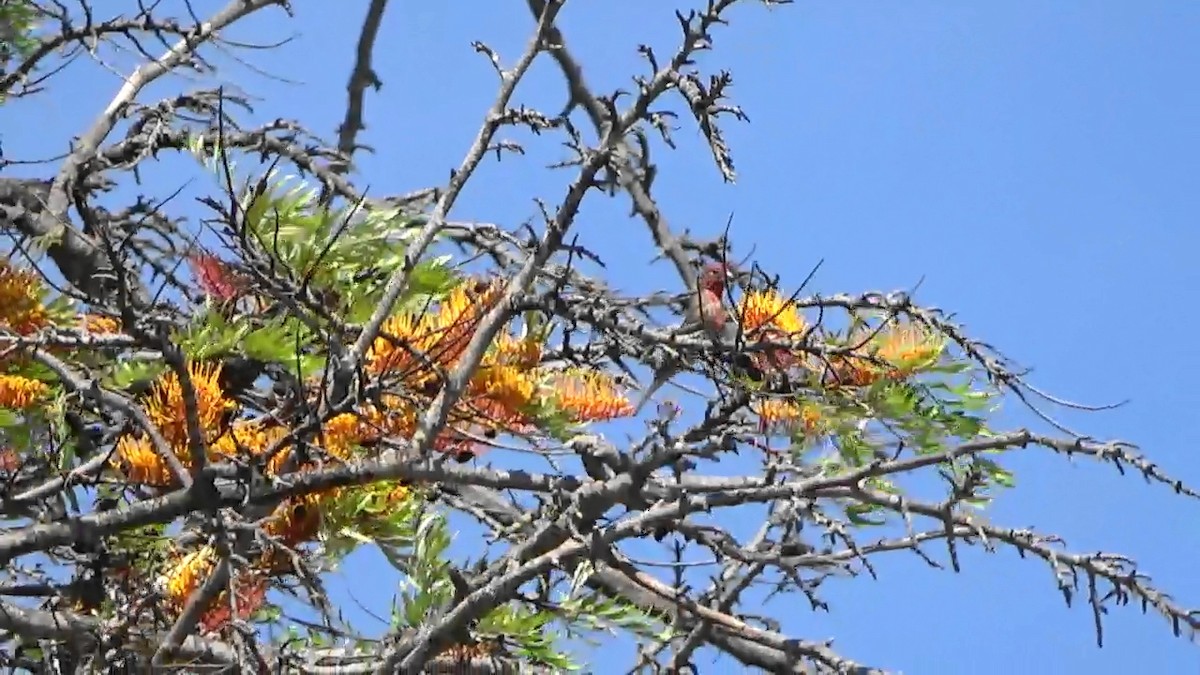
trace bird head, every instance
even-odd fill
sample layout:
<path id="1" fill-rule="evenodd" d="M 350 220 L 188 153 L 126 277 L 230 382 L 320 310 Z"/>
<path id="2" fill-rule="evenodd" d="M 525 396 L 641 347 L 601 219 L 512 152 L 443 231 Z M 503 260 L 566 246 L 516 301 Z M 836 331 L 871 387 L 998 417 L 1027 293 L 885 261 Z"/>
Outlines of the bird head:
<path id="1" fill-rule="evenodd" d="M 735 279 L 733 268 L 722 262 L 712 262 L 705 265 L 702 270 L 699 279 L 699 284 L 702 289 L 712 291 L 718 294 L 723 292 L 727 284 Z"/>

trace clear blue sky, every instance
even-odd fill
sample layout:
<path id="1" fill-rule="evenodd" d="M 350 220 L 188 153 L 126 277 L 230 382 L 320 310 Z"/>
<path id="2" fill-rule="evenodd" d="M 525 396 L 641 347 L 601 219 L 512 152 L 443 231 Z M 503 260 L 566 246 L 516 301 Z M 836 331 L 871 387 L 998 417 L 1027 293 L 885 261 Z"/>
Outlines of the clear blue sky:
<path id="1" fill-rule="evenodd" d="M 1200 326 L 1189 304 L 1199 292 L 1200 202 L 1200 4 L 1192 2 L 1028 1 L 1013 2 L 804 2 L 770 11 L 747 1 L 700 62 L 705 69 L 732 68 L 735 96 L 753 124 L 726 126 L 740 175 L 737 186 L 723 186 L 692 123 L 682 118 L 678 152 L 658 151 L 657 197 L 672 223 L 711 235 L 734 213 L 734 243 L 795 285 L 821 257 L 826 261 L 813 287 L 822 292 L 902 289 L 925 277 L 917 299 L 957 312 L 972 332 L 1036 371 L 1033 381 L 1058 395 L 1093 404 L 1133 399 L 1123 410 L 1061 417 L 1097 436 L 1132 440 L 1177 477 L 1200 485 L 1199 430 L 1188 421 L 1200 405 L 1194 382 L 1200 359 L 1189 338 Z M 1096 650 L 1087 608 L 1066 609 L 1046 566 L 1004 552 L 965 554 L 963 574 L 931 571 L 912 555 L 900 554 L 878 561 L 879 581 L 830 582 L 823 593 L 833 613 L 810 614 L 804 601 L 778 603 L 772 611 L 797 638 L 827 639 L 849 658 L 910 673 L 1192 672 L 1198 655 L 1161 620 L 1127 606 L 1106 617 L 1106 649 Z M 361 136 L 378 154 L 360 157 L 360 182 L 383 194 L 438 183 L 457 165 L 495 92 L 495 74 L 469 43 L 484 40 L 511 64 L 533 27 L 522 0 L 457 3 L 393 2 L 377 49 L 376 66 L 385 88 L 367 99 L 368 130 Z M 1113 470 L 1031 449 L 1007 458 L 1020 484 L 990 511 L 995 522 L 1063 534 L 1073 551 L 1115 550 L 1133 555 L 1147 572 L 1185 603 L 1200 606 L 1198 505 Z M 271 13 L 241 27 L 231 37 L 264 42 L 296 37 L 280 49 L 241 54 L 280 82 L 235 65 L 222 75 L 258 95 L 257 118 L 294 117 L 331 138 L 343 113 L 344 87 L 365 2 L 297 2 L 295 23 Z M 665 56 L 678 42 L 672 2 L 573 0 L 559 22 L 594 88 L 628 86 L 627 75 L 644 71 L 634 47 L 649 43 Z M 118 87 L 113 77 L 83 65 L 66 73 L 38 100 L 0 108 L 5 155 L 24 158 L 57 154 L 67 136 L 79 133 Z M 467 189 L 454 216 L 514 225 L 537 214 L 533 196 L 555 201 L 570 175 L 539 168 L 563 155 L 545 139 L 524 159 L 487 164 Z M 635 292 L 678 283 L 667 264 L 648 265 L 649 237 L 623 200 L 589 202 L 578 223 L 585 240 L 605 256 L 616 284 Z M 385 612 L 391 577 L 373 556 L 355 556 L 338 585 Z M 561 83 L 548 59 L 520 90 L 519 100 L 556 112 L 565 99 Z M 172 189 L 194 174 L 167 160 L 150 184 Z M 1015 402 L 1007 405 L 1005 420 L 1026 423 Z M 151 96 L 178 90 L 175 80 L 154 86 Z"/>

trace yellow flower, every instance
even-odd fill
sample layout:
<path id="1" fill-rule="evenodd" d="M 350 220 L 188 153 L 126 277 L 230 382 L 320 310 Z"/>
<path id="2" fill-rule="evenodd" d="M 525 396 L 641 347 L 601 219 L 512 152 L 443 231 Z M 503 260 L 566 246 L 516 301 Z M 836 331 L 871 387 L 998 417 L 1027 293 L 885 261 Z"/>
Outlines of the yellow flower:
<path id="1" fill-rule="evenodd" d="M 236 458 L 246 453 L 257 455 L 265 451 L 269 443 L 267 429 L 261 423 L 243 420 L 239 420 L 230 425 L 228 430 L 212 442 L 210 449 L 214 455 L 226 458 Z"/>
<path id="2" fill-rule="evenodd" d="M 36 272 L 14 267 L 9 260 L 1 260 L 0 265 L 0 328 L 7 329 L 22 335 L 27 335 L 35 332 L 49 323 L 49 316 L 41 301 L 41 278 Z"/>
<path id="3" fill-rule="evenodd" d="M 120 438 L 116 446 L 116 456 L 111 463 L 125 472 L 126 476 L 130 483 L 157 486 L 167 486 L 173 484 L 175 479 L 166 463 L 155 451 L 149 437 L 124 435 Z"/>
<path id="4" fill-rule="evenodd" d="M 492 350 L 485 359 L 484 364 L 499 364 L 515 366 L 524 369 L 530 369 L 536 366 L 541 360 L 543 347 L 542 343 L 531 336 L 523 338 L 517 338 L 506 332 L 497 337 Z"/>
<path id="5" fill-rule="evenodd" d="M 459 661 L 469 661 L 473 659 L 483 659 L 496 656 L 500 653 L 501 643 L 494 639 L 488 639 L 467 643 L 452 645 L 442 649 L 435 654 L 435 658 L 442 659 L 453 659 Z"/>
<path id="6" fill-rule="evenodd" d="M 270 536 L 277 538 L 285 545 L 291 547 L 315 538 L 321 523 L 320 503 L 324 495 L 317 493 L 310 493 L 304 495 L 287 499 L 275 509 L 263 526 L 264 532 Z"/>
<path id="7" fill-rule="evenodd" d="M 115 318 L 106 316 L 91 314 L 85 314 L 80 317 L 79 322 L 79 327 L 86 332 L 94 334 L 118 334 L 121 332 L 119 320 Z"/>
<path id="8" fill-rule="evenodd" d="M 627 416 L 633 414 L 633 406 L 616 385 L 612 378 L 604 372 L 577 368 L 572 368 L 559 372 L 551 377 L 551 386 L 557 400 L 559 408 L 568 413 L 575 421 L 598 421 Z"/>
<path id="9" fill-rule="evenodd" d="M 411 403 L 406 399 L 393 394 L 385 394 L 380 402 L 381 406 L 370 405 L 364 410 L 360 426 L 363 441 L 377 439 L 382 436 L 409 437 L 416 427 L 417 421 L 416 411 Z"/>
<path id="10" fill-rule="evenodd" d="M 922 324 L 906 323 L 893 323 L 877 337 L 877 357 L 891 365 L 902 374 L 908 374 L 930 364 L 940 356 L 944 348 L 944 342 L 940 336 L 931 334 Z"/>
<path id="11" fill-rule="evenodd" d="M 488 397 L 504 408 L 518 414 L 532 403 L 536 390 L 536 385 L 525 372 L 514 366 L 496 365 L 481 368 L 471 383 L 472 392 Z"/>
<path id="12" fill-rule="evenodd" d="M 380 336 L 375 339 L 368 355 L 368 368 L 372 373 L 399 372 L 406 374 L 422 368 L 421 361 L 417 355 L 424 354 L 433 362 L 432 357 L 428 357 L 427 349 L 434 341 L 430 339 L 431 323 L 426 316 L 415 316 L 407 312 L 389 318 L 383 323 Z"/>
<path id="13" fill-rule="evenodd" d="M 263 525 L 263 530 L 269 535 L 280 539 L 283 544 L 293 547 L 298 544 L 313 539 L 318 532 L 322 521 L 322 504 L 327 500 L 337 499 L 343 492 L 343 488 L 329 488 L 291 497 L 279 504 Z M 310 465 L 301 467 L 298 473 L 314 470 L 315 466 Z"/>
<path id="14" fill-rule="evenodd" d="M 440 363 L 453 364 L 457 361 L 466 347 L 483 317 L 499 300 L 503 287 L 498 279 L 491 282 L 476 281 L 462 284 L 455 288 L 442 303 L 437 319 L 436 324 L 443 334 L 439 341 L 444 347 L 443 353 L 438 356 Z"/>
<path id="15" fill-rule="evenodd" d="M 867 345 L 862 346 L 857 354 L 849 354 L 832 359 L 835 383 L 847 386 L 867 386 L 884 379 L 900 379 L 934 363 L 942 353 L 945 343 L 939 336 L 930 334 L 923 326 L 910 323 L 891 323 L 876 334 Z M 849 335 L 848 342 L 852 345 L 862 344 L 862 333 L 867 333 L 873 329 L 861 327 Z"/>
<path id="16" fill-rule="evenodd" d="M 412 492 L 407 484 L 402 482 L 396 484 L 388 493 L 385 498 L 385 501 L 393 505 L 398 505 L 406 501 L 412 496 Z"/>
<path id="17" fill-rule="evenodd" d="M 331 455 L 346 462 L 351 458 L 353 448 L 371 438 L 377 437 L 377 433 L 366 420 L 356 413 L 342 413 L 330 419 L 323 425 L 321 436 L 316 441 L 321 443 L 321 447 Z"/>
<path id="18" fill-rule="evenodd" d="M 208 579 L 216 563 L 216 550 L 208 545 L 186 554 L 174 553 L 171 568 L 159 578 L 159 587 L 170 609 L 176 613 L 182 611 L 191 597 Z M 267 590 L 267 582 L 261 572 L 255 571 L 249 574 L 237 576 L 233 581 L 234 593 L 237 603 L 238 618 L 245 619 L 261 606 Z M 203 632 L 215 631 L 229 622 L 231 606 L 227 587 L 210 600 L 200 617 L 199 626 Z"/>
<path id="19" fill-rule="evenodd" d="M 163 592 L 169 602 L 177 609 L 185 606 L 192 593 L 206 581 L 215 564 L 215 550 L 209 545 L 186 554 L 176 557 L 171 567 L 160 580 Z"/>
<path id="20" fill-rule="evenodd" d="M 150 419 L 160 430 L 167 441 L 173 445 L 187 446 L 186 411 L 181 384 L 174 371 L 167 371 L 153 385 L 146 407 Z M 189 363 L 188 371 L 196 397 L 197 413 L 201 427 L 210 441 L 218 432 L 221 422 L 227 413 L 236 407 L 236 403 L 225 398 L 219 384 L 222 364 L 207 364 Z"/>
<path id="21" fill-rule="evenodd" d="M 461 356 L 483 316 L 499 299 L 502 287 L 498 280 L 490 283 L 468 281 L 455 288 L 442 301 L 436 311 L 406 312 L 392 317 L 385 322 L 381 331 L 396 340 L 381 336 L 376 338 L 368 355 L 368 370 L 373 373 L 399 373 L 411 389 L 419 391 L 437 375 L 434 371 L 426 366 L 427 362 L 444 369 L 453 366 Z"/>
<path id="22" fill-rule="evenodd" d="M 27 409 L 37 403 L 40 398 L 47 394 L 49 387 L 43 382 L 17 375 L 0 375 L 0 407 L 15 409 Z"/>
<path id="23" fill-rule="evenodd" d="M 773 290 L 747 292 L 742 300 L 740 310 L 742 330 L 748 335 L 752 335 L 761 329 L 771 327 L 782 333 L 785 337 L 797 337 L 805 331 L 806 324 L 793 301 L 782 296 Z"/>
<path id="24" fill-rule="evenodd" d="M 790 434 L 794 428 L 802 428 L 807 435 L 818 431 L 822 416 L 819 408 L 811 404 L 802 404 L 792 400 L 772 398 L 757 402 L 753 407 L 760 420 L 760 426 L 764 431 L 771 432 L 785 430 Z"/>
<path id="25" fill-rule="evenodd" d="M 247 453 L 255 457 L 262 456 L 287 434 L 287 430 L 280 426 L 268 426 L 259 422 L 240 420 L 235 422 L 208 447 L 211 460 L 236 458 Z M 288 457 L 286 447 L 272 456 L 265 470 L 268 476 L 278 475 Z"/>

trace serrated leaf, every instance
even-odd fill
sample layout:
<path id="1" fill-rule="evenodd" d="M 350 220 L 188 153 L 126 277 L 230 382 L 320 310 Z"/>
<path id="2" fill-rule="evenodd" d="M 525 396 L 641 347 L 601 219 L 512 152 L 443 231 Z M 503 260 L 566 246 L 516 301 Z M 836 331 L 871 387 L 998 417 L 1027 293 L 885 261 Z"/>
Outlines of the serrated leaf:
<path id="1" fill-rule="evenodd" d="M 109 378 L 113 386 L 118 389 L 125 390 L 135 384 L 153 380 L 166 371 L 166 367 L 162 362 L 139 361 L 124 361 L 114 365 L 110 374 Z"/>

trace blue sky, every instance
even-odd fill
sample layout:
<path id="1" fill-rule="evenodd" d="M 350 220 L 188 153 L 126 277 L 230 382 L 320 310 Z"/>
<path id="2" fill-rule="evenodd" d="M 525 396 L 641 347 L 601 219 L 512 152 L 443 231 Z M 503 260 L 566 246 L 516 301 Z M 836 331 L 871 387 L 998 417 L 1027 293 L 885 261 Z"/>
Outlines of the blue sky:
<path id="1" fill-rule="evenodd" d="M 1200 370 L 1200 356 L 1187 337 L 1200 329 L 1189 302 L 1200 290 L 1200 272 L 1193 259 L 1200 241 L 1200 92 L 1191 84 L 1200 65 L 1200 6 L 1194 2 L 805 2 L 769 11 L 746 1 L 699 62 L 706 71 L 729 67 L 735 75 L 734 96 L 753 122 L 725 126 L 740 176 L 737 185 L 723 185 L 693 124 L 681 117 L 677 152 L 659 149 L 656 196 L 672 224 L 714 235 L 734 213 L 734 244 L 795 285 L 823 258 L 813 289 L 827 292 L 904 289 L 924 278 L 917 299 L 955 312 L 970 331 L 1028 367 L 1039 387 L 1088 404 L 1133 400 L 1119 411 L 1059 416 L 1096 437 L 1132 440 L 1173 475 L 1200 485 L 1199 430 L 1179 423 L 1200 407 L 1193 379 Z M 770 609 L 797 638 L 829 639 L 849 658 L 910 673 L 1118 672 L 1194 669 L 1197 654 L 1160 619 L 1126 606 L 1106 616 L 1106 649 L 1095 649 L 1090 611 L 1065 608 L 1047 567 L 1003 551 L 965 555 L 962 574 L 929 570 L 913 556 L 897 553 L 879 563 L 879 581 L 832 582 L 824 592 L 833 612 L 812 614 L 804 602 L 781 602 Z M 392 3 L 377 48 L 376 67 L 385 89 L 367 97 L 368 130 L 359 138 L 377 151 L 360 157 L 359 183 L 382 195 L 440 183 L 460 160 L 495 91 L 495 74 L 469 43 L 484 40 L 511 64 L 533 27 L 521 0 L 466 3 Z M 1030 448 L 1006 459 L 1019 484 L 989 511 L 993 522 L 1062 534 L 1074 551 L 1112 550 L 1126 553 L 1184 604 L 1200 605 L 1196 504 L 1108 468 Z M 247 22 L 229 37 L 266 42 L 295 38 L 278 49 L 240 53 L 271 79 L 219 56 L 224 78 L 256 94 L 256 118 L 294 117 L 331 138 L 342 116 L 354 41 L 366 3 L 297 3 L 294 23 L 275 13 Z M 667 56 L 679 39 L 671 3 L 574 1 L 559 21 L 593 88 L 629 87 L 628 75 L 646 71 L 634 48 L 644 42 Z M 49 95 L 0 108 L 0 132 L 8 158 L 36 158 L 61 153 L 65 137 L 81 133 L 119 85 L 112 75 L 82 64 L 57 77 Z M 555 202 L 571 175 L 540 168 L 563 156 L 553 140 L 541 140 L 522 158 L 486 162 L 452 215 L 513 226 L 536 216 L 535 196 Z M 629 219 L 627 201 L 592 198 L 580 215 L 579 232 L 604 258 L 613 284 L 632 292 L 676 287 L 672 268 L 650 263 L 650 240 L 641 222 Z M 343 569 L 343 587 L 375 609 L 387 607 L 382 562 L 358 555 Z M 547 58 L 519 91 L 518 100 L 556 112 L 565 100 L 561 83 Z M 165 160 L 151 187 L 212 190 L 185 162 Z M 156 84 L 146 96 L 161 96 L 192 84 L 177 79 Z M 1013 401 L 1002 416 L 1013 425 L 1030 422 Z"/>

